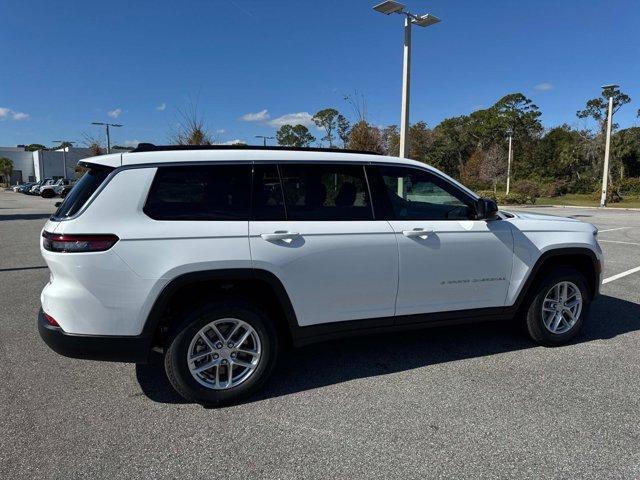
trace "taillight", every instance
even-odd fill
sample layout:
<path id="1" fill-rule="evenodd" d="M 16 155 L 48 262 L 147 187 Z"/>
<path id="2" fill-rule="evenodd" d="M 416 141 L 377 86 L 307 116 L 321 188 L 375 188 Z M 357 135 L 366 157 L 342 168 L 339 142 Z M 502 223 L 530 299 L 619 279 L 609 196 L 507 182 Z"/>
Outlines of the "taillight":
<path id="1" fill-rule="evenodd" d="M 105 251 L 111 248 L 119 239 L 116 235 L 110 234 L 97 234 L 93 235 L 79 234 L 56 234 L 44 231 L 42 235 L 44 239 L 43 246 L 46 250 L 54 252 L 71 253 L 96 252 Z"/>
<path id="2" fill-rule="evenodd" d="M 43 312 L 43 315 L 46 322 L 51 326 L 55 327 L 59 327 L 59 325 L 57 321 L 51 316 L 46 313 Z"/>

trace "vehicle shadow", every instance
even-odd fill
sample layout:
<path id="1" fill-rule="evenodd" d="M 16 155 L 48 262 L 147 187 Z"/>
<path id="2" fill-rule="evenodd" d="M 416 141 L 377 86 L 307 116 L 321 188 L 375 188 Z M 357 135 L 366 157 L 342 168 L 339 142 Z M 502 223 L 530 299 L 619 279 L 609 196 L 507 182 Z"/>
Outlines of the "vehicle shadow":
<path id="1" fill-rule="evenodd" d="M 389 374 L 431 365 L 531 348 L 535 346 L 513 322 L 491 322 L 381 335 L 374 335 L 344 339 L 317 344 L 286 352 L 270 380 L 263 390 L 244 402 L 248 403 L 326 386 L 355 379 Z M 635 303 L 609 296 L 602 295 L 592 306 L 590 318 L 581 335 L 575 340 L 574 344 L 608 339 L 640 329 L 640 305 Z M 185 403 L 171 388 L 160 363 L 136 366 L 136 375 L 143 393 L 151 400 L 163 403 Z"/>
<path id="2" fill-rule="evenodd" d="M 0 215 L 0 221 L 23 220 L 27 220 L 46 219 L 50 218 L 52 214 L 50 213 L 43 214 L 39 213 L 35 213 L 33 214 L 22 214 L 4 215 Z"/>

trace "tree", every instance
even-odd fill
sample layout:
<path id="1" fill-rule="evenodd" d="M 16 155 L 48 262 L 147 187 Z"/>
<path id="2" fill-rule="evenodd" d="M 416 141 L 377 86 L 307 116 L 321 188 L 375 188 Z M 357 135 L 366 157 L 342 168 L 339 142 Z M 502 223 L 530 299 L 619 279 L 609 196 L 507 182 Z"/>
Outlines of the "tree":
<path id="1" fill-rule="evenodd" d="M 341 116 L 337 110 L 332 108 L 327 108 L 317 112 L 312 119 L 317 126 L 325 131 L 325 136 L 321 139 L 329 141 L 329 147 L 333 147 L 333 141 L 334 137 L 333 132 L 339 128 L 339 117 Z"/>
<path id="2" fill-rule="evenodd" d="M 426 159 L 427 163 L 431 164 L 442 170 L 446 173 L 455 177 L 460 178 L 465 164 L 469 157 L 475 150 L 475 144 L 470 135 L 467 125 L 469 117 L 463 116 L 445 119 L 433 129 L 433 142 L 432 147 L 428 154 Z"/>
<path id="3" fill-rule="evenodd" d="M 186 109 L 178 110 L 179 120 L 178 118 L 177 129 L 172 136 L 171 141 L 178 145 L 210 145 L 213 143 L 212 136 L 205 124 L 203 119 L 199 116 L 198 111 L 197 104 L 191 103 Z"/>
<path id="4" fill-rule="evenodd" d="M 285 124 L 276 132 L 276 138 L 278 145 L 298 147 L 307 147 L 316 140 L 315 138 L 304 125 L 298 124 L 294 126 Z"/>
<path id="5" fill-rule="evenodd" d="M 376 127 L 372 126 L 365 120 L 359 120 L 351 129 L 347 144 L 347 148 L 354 150 L 360 150 L 373 152 L 383 154 L 385 153 L 385 143 L 382 131 Z"/>
<path id="6" fill-rule="evenodd" d="M 620 131 L 612 137 L 612 158 L 620 163 L 619 170 L 619 175 L 621 179 L 627 176 L 635 177 L 640 176 L 640 127 L 633 127 Z"/>
<path id="7" fill-rule="evenodd" d="M 503 148 L 499 144 L 494 144 L 487 150 L 483 152 L 479 175 L 480 180 L 491 182 L 494 192 L 496 192 L 498 182 L 505 177 L 507 168 L 507 156 Z"/>
<path id="8" fill-rule="evenodd" d="M 6 187 L 10 186 L 11 179 L 11 175 L 13 171 L 13 163 L 11 159 L 4 157 L 0 157 L 0 172 L 4 178 Z"/>
<path id="9" fill-rule="evenodd" d="M 44 145 L 40 144 L 31 144 L 24 147 L 25 151 L 30 151 L 47 150 L 47 149 Z"/>
<path id="10" fill-rule="evenodd" d="M 600 133 L 605 133 L 608 114 L 608 106 L 609 98 L 613 96 L 613 115 L 624 105 L 630 102 L 631 98 L 616 87 L 609 87 L 602 90 L 601 96 L 588 100 L 584 109 L 576 112 L 577 117 L 582 119 L 591 118 L 598 123 Z M 614 123 L 612 126 L 612 130 L 616 129 L 618 125 Z"/>
<path id="11" fill-rule="evenodd" d="M 350 122 L 341 114 L 339 114 L 337 119 L 338 127 L 337 126 L 338 131 L 338 135 L 342 142 L 344 148 L 346 148 L 347 143 L 349 138 L 350 126 Z"/>
<path id="12" fill-rule="evenodd" d="M 84 140 L 83 142 L 86 148 L 88 148 L 93 156 L 97 156 L 101 155 L 106 152 L 102 147 L 100 139 L 96 137 L 90 135 L 86 133 L 82 133 Z M 111 148 L 115 148 L 115 146 Z"/>

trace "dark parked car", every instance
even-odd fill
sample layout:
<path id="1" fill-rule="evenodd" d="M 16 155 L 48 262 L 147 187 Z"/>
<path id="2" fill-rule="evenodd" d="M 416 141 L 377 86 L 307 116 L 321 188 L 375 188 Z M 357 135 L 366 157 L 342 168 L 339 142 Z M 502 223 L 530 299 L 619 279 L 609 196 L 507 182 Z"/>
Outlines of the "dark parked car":
<path id="1" fill-rule="evenodd" d="M 35 185 L 36 185 L 36 182 L 29 182 L 21 185 L 20 185 L 16 191 L 22 193 L 28 193 L 29 190 Z"/>

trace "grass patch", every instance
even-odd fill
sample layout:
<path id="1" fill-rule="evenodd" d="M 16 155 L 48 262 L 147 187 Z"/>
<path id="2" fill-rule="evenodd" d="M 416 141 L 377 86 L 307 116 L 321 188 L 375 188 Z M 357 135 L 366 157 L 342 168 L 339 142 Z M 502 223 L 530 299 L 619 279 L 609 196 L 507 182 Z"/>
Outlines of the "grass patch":
<path id="1" fill-rule="evenodd" d="M 568 194 L 558 197 L 542 197 L 537 199 L 536 205 L 552 205 L 575 206 L 584 206 L 595 207 L 599 206 L 599 200 L 596 200 L 593 195 L 587 194 Z M 634 197 L 627 197 L 620 202 L 607 204 L 609 207 L 616 208 L 640 208 L 640 198 Z"/>

